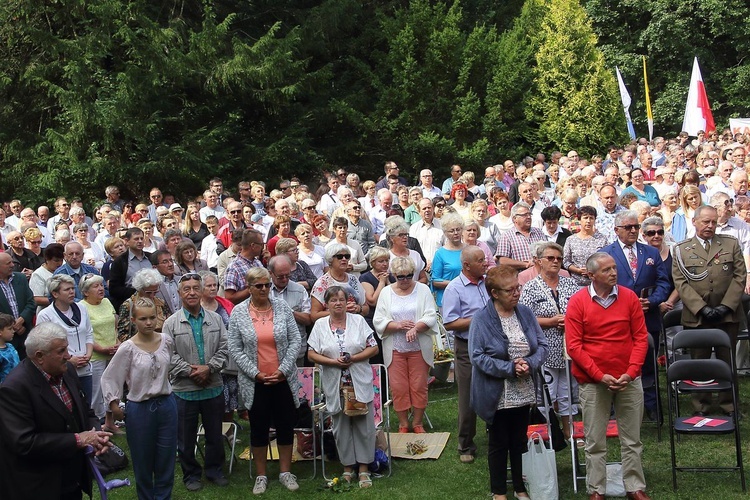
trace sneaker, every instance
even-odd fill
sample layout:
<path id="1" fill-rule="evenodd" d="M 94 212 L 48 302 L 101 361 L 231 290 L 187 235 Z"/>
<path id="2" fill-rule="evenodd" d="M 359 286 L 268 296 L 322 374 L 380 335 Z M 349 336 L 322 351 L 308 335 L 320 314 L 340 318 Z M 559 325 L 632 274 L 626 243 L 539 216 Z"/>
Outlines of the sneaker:
<path id="1" fill-rule="evenodd" d="M 284 486 L 290 491 L 295 491 L 299 489 L 299 486 L 296 479 L 296 476 L 288 472 L 286 473 L 281 473 L 279 477 L 280 483 Z"/>
<path id="2" fill-rule="evenodd" d="M 265 493 L 267 488 L 268 480 L 266 476 L 258 476 L 256 479 L 255 484 L 253 488 L 253 494 L 258 495 Z"/>

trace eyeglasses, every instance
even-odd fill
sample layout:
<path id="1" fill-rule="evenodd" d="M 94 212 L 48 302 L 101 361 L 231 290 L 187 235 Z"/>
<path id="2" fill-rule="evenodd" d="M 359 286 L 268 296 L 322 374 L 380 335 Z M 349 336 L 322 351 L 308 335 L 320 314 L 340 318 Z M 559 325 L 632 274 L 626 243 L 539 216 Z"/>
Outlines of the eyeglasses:
<path id="1" fill-rule="evenodd" d="M 237 214 L 242 213 L 242 210 L 240 209 L 238 210 L 232 210 L 231 209 L 230 214 Z"/>
<path id="2" fill-rule="evenodd" d="M 540 258 L 545 259 L 550 262 L 562 262 L 563 258 L 560 256 L 543 256 Z"/>
<path id="3" fill-rule="evenodd" d="M 663 236 L 666 232 L 662 229 L 658 229 L 660 230 L 652 230 L 644 231 L 644 235 L 650 237 L 652 237 L 656 235 Z"/>
<path id="4" fill-rule="evenodd" d="M 630 225 L 615 226 L 618 228 L 623 229 L 627 231 L 639 230 L 642 226 L 639 224 L 628 224 Z"/>
<path id="5" fill-rule="evenodd" d="M 395 236 L 399 237 L 407 237 L 410 235 L 407 233 L 400 233 Z"/>
<path id="6" fill-rule="evenodd" d="M 409 274 L 405 275 L 396 275 L 396 279 L 399 281 L 403 281 L 412 280 L 414 276 L 413 272 Z"/>
<path id="7" fill-rule="evenodd" d="M 349 209 L 356 210 L 361 210 L 361 206 L 359 205 L 354 205 L 348 208 L 351 208 Z"/>
<path id="8" fill-rule="evenodd" d="M 439 203 L 435 205 L 435 208 L 443 208 L 447 205 L 443 203 Z"/>
<path id="9" fill-rule="evenodd" d="M 30 244 L 35 245 L 41 245 L 42 241 L 40 240 L 35 240 L 33 241 L 29 241 Z"/>
<path id="10" fill-rule="evenodd" d="M 520 294 L 522 287 L 521 285 L 517 285 L 516 287 L 510 288 L 497 288 L 495 289 L 506 293 L 507 293 L 511 295 Z"/>
<path id="11" fill-rule="evenodd" d="M 528 213 L 517 213 L 516 216 L 518 217 L 522 217 L 527 218 L 525 217 L 530 217 L 533 215 L 530 212 Z"/>
<path id="12" fill-rule="evenodd" d="M 351 255 L 349 254 L 337 254 L 333 257 L 339 260 L 347 259 L 348 261 L 351 257 Z"/>
<path id="13" fill-rule="evenodd" d="M 258 283 L 251 285 L 258 290 L 266 289 L 270 289 L 272 285 L 270 282 L 268 283 Z"/>
<path id="14" fill-rule="evenodd" d="M 186 281 L 192 280 L 196 280 L 200 281 L 201 279 L 199 274 L 197 273 L 186 273 L 181 276 L 178 283 L 182 283 Z"/>
<path id="15" fill-rule="evenodd" d="M 287 279 L 289 279 L 291 276 L 291 274 L 282 274 L 278 275 L 274 274 L 275 277 L 282 280 Z"/>

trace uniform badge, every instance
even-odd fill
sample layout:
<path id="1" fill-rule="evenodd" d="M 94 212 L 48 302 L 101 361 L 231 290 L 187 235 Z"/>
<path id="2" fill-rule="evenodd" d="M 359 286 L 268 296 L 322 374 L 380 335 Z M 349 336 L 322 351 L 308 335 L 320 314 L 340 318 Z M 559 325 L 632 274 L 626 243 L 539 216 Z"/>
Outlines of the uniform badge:
<path id="1" fill-rule="evenodd" d="M 719 259 L 714 259 L 714 261 L 713 261 L 715 265 L 718 265 L 720 263 Z"/>
<path id="2" fill-rule="evenodd" d="M 728 271 L 729 270 L 729 266 L 725 264 L 725 265 L 722 266 L 722 270 L 724 271 Z"/>

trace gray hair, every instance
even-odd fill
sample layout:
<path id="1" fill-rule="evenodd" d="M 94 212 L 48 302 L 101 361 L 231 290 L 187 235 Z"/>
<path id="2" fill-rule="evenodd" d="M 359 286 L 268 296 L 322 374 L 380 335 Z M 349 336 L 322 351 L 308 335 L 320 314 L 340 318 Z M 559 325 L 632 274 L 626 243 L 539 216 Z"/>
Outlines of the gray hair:
<path id="1" fill-rule="evenodd" d="M 99 284 L 104 282 L 104 278 L 100 275 L 96 274 L 86 274 L 80 279 L 79 283 L 79 287 L 81 294 L 85 297 L 92 286 Z"/>
<path id="2" fill-rule="evenodd" d="M 341 252 L 345 252 L 351 254 L 351 249 L 346 245 L 339 243 L 334 243 L 326 246 L 325 251 L 325 258 L 327 263 L 331 263 L 335 255 Z"/>
<path id="3" fill-rule="evenodd" d="M 596 252 L 589 257 L 586 262 L 586 268 L 587 272 L 592 273 L 598 271 L 601 266 L 600 261 L 605 258 L 613 258 L 608 253 L 599 251 L 600 252 Z"/>
<path id="4" fill-rule="evenodd" d="M 663 228 L 664 226 L 664 222 L 662 218 L 657 216 L 652 216 L 647 218 L 641 223 L 642 230 L 643 229 L 644 231 L 646 227 L 651 226 L 657 226 Z"/>
<path id="5" fill-rule="evenodd" d="M 531 211 L 531 207 L 527 203 L 520 201 L 513 205 L 513 206 L 511 210 L 511 217 L 515 217 L 517 214 L 519 209 L 524 208 L 529 209 L 527 210 Z"/>
<path id="6" fill-rule="evenodd" d="M 246 282 L 248 287 L 254 284 L 257 280 L 265 278 L 270 282 L 271 280 L 270 273 L 266 268 L 260 267 L 253 267 L 247 271 L 245 276 Z"/>
<path id="7" fill-rule="evenodd" d="M 620 212 L 615 215 L 615 226 L 620 226 L 625 221 L 631 219 L 638 220 L 638 212 L 634 210 L 627 210 Z"/>
<path id="8" fill-rule="evenodd" d="M 563 256 L 563 247 L 558 244 L 554 242 L 548 241 L 542 241 L 540 242 L 535 242 L 532 246 L 531 250 L 532 254 L 537 258 L 542 258 L 544 252 L 548 249 L 553 249 L 557 251 Z"/>
<path id="9" fill-rule="evenodd" d="M 88 231 L 89 227 L 87 223 L 77 223 L 79 224 L 75 224 L 72 228 L 72 230 L 75 234 L 78 230 L 83 229 L 84 229 Z"/>
<path id="10" fill-rule="evenodd" d="M 207 278 L 211 278 L 215 280 L 218 286 L 219 281 L 218 276 L 217 274 L 211 271 L 207 270 L 203 270 L 198 273 L 201 278 L 201 280 L 204 284 Z"/>
<path id="11" fill-rule="evenodd" d="M 465 224 L 465 221 L 463 217 L 456 213 L 450 212 L 443 215 L 440 220 L 440 225 L 445 233 L 451 229 L 458 228 L 462 230 Z"/>
<path id="12" fill-rule="evenodd" d="M 416 267 L 413 260 L 407 257 L 396 257 L 390 261 L 390 270 L 394 275 L 403 274 L 407 274 L 414 273 Z"/>
<path id="13" fill-rule="evenodd" d="M 75 288 L 75 283 L 74 279 L 70 276 L 65 274 L 59 274 L 53 276 L 49 281 L 47 285 L 48 292 L 51 294 L 54 292 L 58 292 L 60 288 L 63 284 L 72 284 Z"/>
<path id="14" fill-rule="evenodd" d="M 67 340 L 67 334 L 64 328 L 60 324 L 49 322 L 42 322 L 34 327 L 29 333 L 24 343 L 27 356 L 33 358 L 34 354 L 40 351 L 43 353 L 49 352 L 51 344 L 55 340 Z"/>
<path id="15" fill-rule="evenodd" d="M 70 209 L 69 215 L 85 215 L 85 210 L 81 207 L 75 206 Z"/>
<path id="16" fill-rule="evenodd" d="M 407 234 L 409 231 L 409 226 L 406 222 L 404 218 L 400 216 L 390 216 L 385 222 L 385 233 L 388 238 L 391 239 L 398 234 L 406 232 Z"/>
<path id="17" fill-rule="evenodd" d="M 384 257 L 390 258 L 390 254 L 389 250 L 378 245 L 373 246 L 368 253 L 368 262 L 372 268 L 372 266 L 374 261 Z"/>
<path id="18" fill-rule="evenodd" d="M 709 204 L 710 205 L 715 207 L 718 204 L 723 205 L 725 200 L 731 199 L 729 195 L 723 192 L 718 192 L 714 194 L 710 197 Z"/>
<path id="19" fill-rule="evenodd" d="M 152 268 L 150 269 L 140 269 L 135 275 L 132 280 L 132 284 L 133 288 L 140 292 L 146 288 L 151 286 L 158 285 L 163 282 L 163 278 L 158 270 Z"/>
<path id="20" fill-rule="evenodd" d="M 477 252 L 481 253 L 484 257 L 484 252 L 479 246 L 473 245 L 466 245 L 462 250 L 460 256 L 460 261 L 462 265 L 469 261 L 472 255 L 477 254 Z"/>

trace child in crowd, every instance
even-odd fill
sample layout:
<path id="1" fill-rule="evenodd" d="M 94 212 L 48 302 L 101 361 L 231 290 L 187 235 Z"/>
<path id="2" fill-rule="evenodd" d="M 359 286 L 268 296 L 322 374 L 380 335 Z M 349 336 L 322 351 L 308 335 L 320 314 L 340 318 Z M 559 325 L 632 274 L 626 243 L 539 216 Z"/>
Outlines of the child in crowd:
<path id="1" fill-rule="evenodd" d="M 10 314 L 0 313 L 0 384 L 13 368 L 19 364 L 19 357 L 15 347 L 11 344 L 14 334 L 14 328 L 15 320 Z"/>

